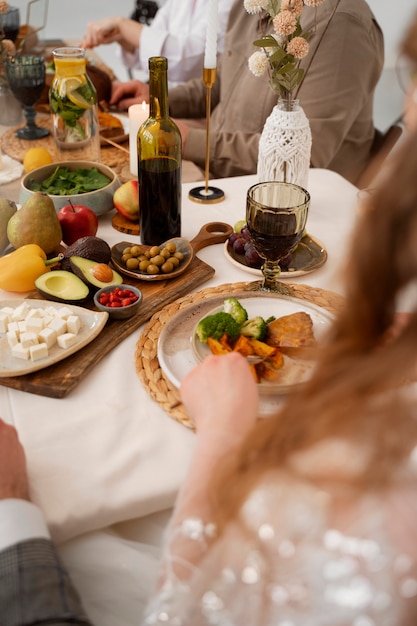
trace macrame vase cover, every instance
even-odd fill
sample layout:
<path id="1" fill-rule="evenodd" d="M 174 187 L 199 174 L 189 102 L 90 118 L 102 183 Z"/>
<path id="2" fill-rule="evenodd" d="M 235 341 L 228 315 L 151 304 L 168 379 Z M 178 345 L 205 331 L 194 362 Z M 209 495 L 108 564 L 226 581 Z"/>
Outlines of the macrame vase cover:
<path id="1" fill-rule="evenodd" d="M 307 188 L 310 163 L 311 147 L 312 140 L 309 122 L 302 108 L 297 101 L 293 101 L 289 104 L 281 100 L 274 108 L 266 121 L 261 136 L 259 146 L 257 175 L 259 182 L 268 181 L 280 181 L 293 183 Z"/>

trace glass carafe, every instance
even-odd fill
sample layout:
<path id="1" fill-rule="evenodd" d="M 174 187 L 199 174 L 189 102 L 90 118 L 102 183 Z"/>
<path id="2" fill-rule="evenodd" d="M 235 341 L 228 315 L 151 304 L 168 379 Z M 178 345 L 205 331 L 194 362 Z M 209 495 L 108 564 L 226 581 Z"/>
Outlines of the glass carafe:
<path id="1" fill-rule="evenodd" d="M 97 94 L 94 86 L 86 71 L 86 63 L 85 52 L 82 48 L 70 47 L 63 47 L 54 49 L 53 54 L 55 73 L 49 92 L 49 98 L 53 120 L 53 132 L 59 160 L 77 160 L 100 161 L 100 142 L 98 116 Z"/>

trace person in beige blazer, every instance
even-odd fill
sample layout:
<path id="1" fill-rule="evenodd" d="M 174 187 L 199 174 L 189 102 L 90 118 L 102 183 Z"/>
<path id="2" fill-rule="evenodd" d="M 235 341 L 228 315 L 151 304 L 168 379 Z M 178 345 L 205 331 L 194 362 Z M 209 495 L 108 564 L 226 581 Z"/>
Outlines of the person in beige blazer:
<path id="1" fill-rule="evenodd" d="M 312 143 L 311 166 L 335 170 L 352 182 L 356 181 L 370 158 L 370 151 L 374 135 L 373 106 L 374 91 L 383 68 L 384 56 L 383 34 L 374 16 L 365 0 L 327 0 L 316 9 L 306 6 L 302 16 L 303 31 L 316 29 L 310 40 L 310 52 L 301 65 L 305 67 L 312 61 L 298 96 L 311 125 Z M 212 106 L 210 148 L 210 173 L 216 178 L 252 174 L 256 173 L 259 138 L 266 120 L 277 101 L 277 95 L 270 89 L 267 76 L 258 79 L 248 70 L 248 59 L 255 49 L 252 42 L 259 36 L 257 15 L 248 15 L 241 0 L 235 0 L 230 13 L 224 51 L 220 58 L 216 82 L 211 91 Z M 205 110 L 206 87 L 201 79 L 194 79 L 169 91 L 170 113 L 175 119 L 204 118 Z M 183 139 L 183 156 L 204 170 L 205 164 L 205 128 L 195 128 L 180 122 Z M 138 81 L 114 84 L 112 103 L 125 108 L 148 97 L 148 86 Z M 322 39 L 323 32 L 335 7 L 336 11 Z"/>

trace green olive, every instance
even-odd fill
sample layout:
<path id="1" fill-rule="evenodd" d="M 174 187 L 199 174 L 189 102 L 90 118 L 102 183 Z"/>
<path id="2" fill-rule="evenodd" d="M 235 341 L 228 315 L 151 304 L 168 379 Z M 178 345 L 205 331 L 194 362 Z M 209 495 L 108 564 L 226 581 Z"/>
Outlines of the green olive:
<path id="1" fill-rule="evenodd" d="M 173 264 L 175 266 L 173 267 L 178 267 L 180 263 L 180 261 L 176 256 L 172 256 L 171 258 L 170 256 L 169 262 Z"/>
<path id="2" fill-rule="evenodd" d="M 171 254 L 167 248 L 163 248 L 160 253 L 161 255 L 162 256 L 167 259 L 168 258 L 172 255 Z"/>
<path id="3" fill-rule="evenodd" d="M 168 259 L 161 267 L 161 271 L 166 274 L 169 273 L 170 273 L 174 270 L 174 266 L 172 262 L 169 260 Z"/>
<path id="4" fill-rule="evenodd" d="M 153 263 L 158 266 L 161 266 L 165 261 L 164 257 L 160 254 L 153 257 L 150 259 L 151 263 Z"/>
<path id="5" fill-rule="evenodd" d="M 121 260 L 125 265 L 129 259 L 133 257 L 132 256 L 129 252 L 128 254 L 124 254 L 121 258 Z"/>
<path id="6" fill-rule="evenodd" d="M 149 260 L 145 259 L 147 260 L 144 260 L 140 261 L 139 266 L 140 271 L 145 272 L 147 272 L 147 269 L 149 265 Z"/>
<path id="7" fill-rule="evenodd" d="M 138 257 L 138 256 L 142 254 L 142 249 L 140 246 L 136 245 L 135 245 L 131 247 L 131 252 L 132 256 Z"/>
<path id="8" fill-rule="evenodd" d="M 134 270 L 138 269 L 139 265 L 139 261 L 136 257 L 132 257 L 126 261 L 126 267 L 130 270 Z"/>
<path id="9" fill-rule="evenodd" d="M 180 262 L 183 260 L 184 256 L 182 252 L 178 251 L 177 250 L 174 254 L 174 256 L 176 259 L 177 257 Z"/>
<path id="10" fill-rule="evenodd" d="M 174 254 L 176 251 L 176 244 L 173 242 L 168 242 L 165 247 L 166 247 L 171 254 Z"/>
<path id="11" fill-rule="evenodd" d="M 150 257 L 154 257 L 160 254 L 160 248 L 157 246 L 152 246 L 149 251 L 150 255 Z"/>
<path id="12" fill-rule="evenodd" d="M 147 273 L 150 274 L 157 274 L 160 272 L 160 268 L 156 265 L 151 263 L 150 262 L 147 268 Z"/>
<path id="13" fill-rule="evenodd" d="M 122 251 L 122 255 L 131 254 L 131 247 L 127 247 Z"/>

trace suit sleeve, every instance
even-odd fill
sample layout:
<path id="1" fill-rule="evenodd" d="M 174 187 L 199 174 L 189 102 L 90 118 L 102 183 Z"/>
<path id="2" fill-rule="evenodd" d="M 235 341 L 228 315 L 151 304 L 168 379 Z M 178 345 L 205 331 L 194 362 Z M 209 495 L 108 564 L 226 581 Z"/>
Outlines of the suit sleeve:
<path id="1" fill-rule="evenodd" d="M 52 542 L 47 539 L 32 539 L 9 547 L 0 552 L 0 626 L 63 626 L 67 624 L 92 626 L 82 607 L 77 591 L 73 587 L 68 574 L 59 558 Z"/>

